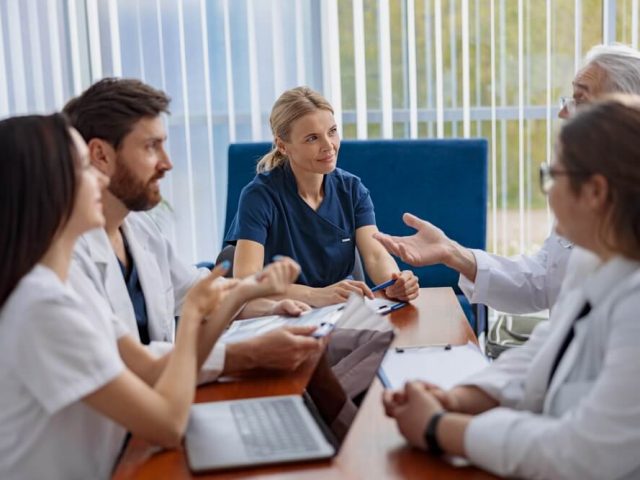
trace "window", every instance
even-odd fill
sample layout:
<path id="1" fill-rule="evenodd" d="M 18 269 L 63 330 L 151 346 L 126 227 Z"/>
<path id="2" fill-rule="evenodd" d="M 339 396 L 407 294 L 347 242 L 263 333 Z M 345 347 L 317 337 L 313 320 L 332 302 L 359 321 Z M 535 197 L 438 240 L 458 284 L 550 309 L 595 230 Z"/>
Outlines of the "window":
<path id="1" fill-rule="evenodd" d="M 536 188 L 538 165 L 550 159 L 557 123 L 557 98 L 570 93 L 571 81 L 583 55 L 594 44 L 617 41 L 638 46 L 638 0 L 248 0 L 28 0 L 0 2 L 0 116 L 57 110 L 70 98 L 102 76 L 136 77 L 166 91 L 173 99 L 168 123 L 169 149 L 175 167 L 163 182 L 164 212 L 171 212 L 172 221 L 165 225 L 185 261 L 213 258 L 220 249 L 226 198 L 226 153 L 229 142 L 269 140 L 268 116 L 272 103 L 283 90 L 304 83 L 318 90 L 334 104 L 344 138 L 378 138 L 487 137 L 490 143 L 489 250 L 505 255 L 535 249 L 549 233 L 550 219 L 545 199 Z"/>

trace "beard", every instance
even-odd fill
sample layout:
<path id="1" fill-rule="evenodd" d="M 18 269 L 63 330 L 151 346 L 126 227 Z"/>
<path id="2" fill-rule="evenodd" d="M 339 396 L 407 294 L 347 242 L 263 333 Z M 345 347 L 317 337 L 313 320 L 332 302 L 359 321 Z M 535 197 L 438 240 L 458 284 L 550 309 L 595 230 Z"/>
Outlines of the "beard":
<path id="1" fill-rule="evenodd" d="M 108 190 L 117 198 L 122 202 L 129 211 L 146 211 L 156 206 L 162 199 L 159 189 L 153 183 L 164 176 L 164 171 L 154 174 L 148 181 L 138 179 L 125 162 L 119 156 L 116 160 L 116 169 L 109 183 Z"/>

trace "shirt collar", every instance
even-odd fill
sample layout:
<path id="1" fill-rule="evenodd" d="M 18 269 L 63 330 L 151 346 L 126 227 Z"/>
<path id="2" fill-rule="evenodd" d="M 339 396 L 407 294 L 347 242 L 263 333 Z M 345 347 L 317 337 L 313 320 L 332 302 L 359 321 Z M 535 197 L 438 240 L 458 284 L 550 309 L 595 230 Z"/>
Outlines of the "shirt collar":
<path id="1" fill-rule="evenodd" d="M 286 186 L 294 193 L 297 194 L 297 185 L 296 181 L 295 176 L 290 166 L 288 161 L 285 161 L 282 167 L 283 176 L 285 181 Z"/>
<path id="2" fill-rule="evenodd" d="M 294 194 L 299 195 L 295 176 L 288 161 L 286 161 L 281 168 L 282 168 L 285 180 L 285 183 L 287 186 Z M 328 182 L 327 179 L 330 174 L 323 174 L 323 187 L 325 198 L 329 192 L 328 190 L 331 186 L 331 182 Z M 333 171 L 335 172 L 335 168 Z"/>
<path id="3" fill-rule="evenodd" d="M 620 256 L 616 256 L 605 263 L 601 263 L 585 280 L 583 286 L 583 290 L 587 301 L 593 306 L 600 304 L 610 293 L 612 289 L 618 285 L 627 277 L 640 268 L 640 262 L 630 260 Z"/>
<path id="4" fill-rule="evenodd" d="M 83 242 L 85 240 L 92 259 L 95 263 L 108 264 L 113 255 L 113 251 L 108 237 L 106 231 L 103 227 L 99 227 L 83 234 Z"/>

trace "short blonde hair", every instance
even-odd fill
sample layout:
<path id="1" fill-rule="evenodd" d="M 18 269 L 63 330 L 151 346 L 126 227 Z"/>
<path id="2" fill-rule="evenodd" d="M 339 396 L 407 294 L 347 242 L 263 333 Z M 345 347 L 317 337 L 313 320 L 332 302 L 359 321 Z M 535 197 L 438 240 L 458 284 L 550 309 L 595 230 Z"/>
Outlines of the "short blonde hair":
<path id="1" fill-rule="evenodd" d="M 282 93 L 273 106 L 270 116 L 270 125 L 274 139 L 274 144 L 271 151 L 262 157 L 257 164 L 257 173 L 267 172 L 284 164 L 287 160 L 286 156 L 281 153 L 277 148 L 275 142 L 277 138 L 288 142 L 293 123 L 305 115 L 321 110 L 326 110 L 334 113 L 332 106 L 322 95 L 308 87 L 304 86 L 300 86 L 286 91 Z"/>

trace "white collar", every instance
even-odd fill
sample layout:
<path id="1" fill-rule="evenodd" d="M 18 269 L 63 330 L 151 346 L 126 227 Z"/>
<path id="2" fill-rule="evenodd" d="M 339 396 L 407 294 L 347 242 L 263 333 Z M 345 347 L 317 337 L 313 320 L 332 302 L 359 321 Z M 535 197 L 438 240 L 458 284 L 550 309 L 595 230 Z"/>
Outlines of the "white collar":
<path id="1" fill-rule="evenodd" d="M 586 300 L 593 306 L 599 305 L 608 296 L 612 290 L 617 288 L 624 279 L 640 268 L 640 262 L 634 261 L 621 256 L 616 256 L 608 261 L 597 266 L 593 272 L 586 277 L 582 286 L 582 291 Z"/>

